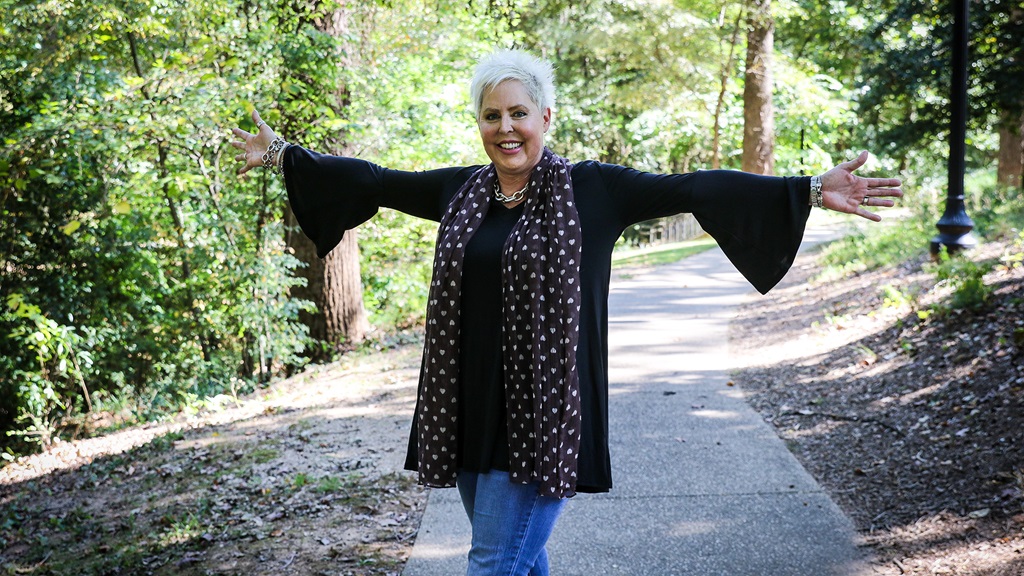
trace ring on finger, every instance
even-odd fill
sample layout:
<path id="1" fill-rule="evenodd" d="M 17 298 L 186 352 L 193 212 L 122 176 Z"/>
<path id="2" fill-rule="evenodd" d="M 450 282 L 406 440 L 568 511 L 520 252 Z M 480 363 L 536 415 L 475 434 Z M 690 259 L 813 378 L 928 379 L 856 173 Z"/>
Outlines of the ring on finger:
<path id="1" fill-rule="evenodd" d="M 872 197 L 865 196 L 862 200 L 861 204 L 864 205 L 869 205 L 869 201 L 871 198 Z"/>
<path id="2" fill-rule="evenodd" d="M 266 122 L 261 119 L 256 125 L 257 130 L 260 130 L 261 128 L 265 123 Z"/>

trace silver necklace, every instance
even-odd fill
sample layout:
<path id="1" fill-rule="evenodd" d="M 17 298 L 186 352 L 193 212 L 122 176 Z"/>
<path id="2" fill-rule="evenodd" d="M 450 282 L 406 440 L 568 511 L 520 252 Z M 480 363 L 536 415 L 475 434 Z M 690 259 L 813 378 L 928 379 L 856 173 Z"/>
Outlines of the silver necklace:
<path id="1" fill-rule="evenodd" d="M 520 190 L 509 196 L 504 195 L 501 191 L 500 184 L 496 179 L 494 186 L 494 196 L 499 202 L 506 203 L 517 202 L 523 199 L 526 191 L 529 186 L 529 182 Z"/>

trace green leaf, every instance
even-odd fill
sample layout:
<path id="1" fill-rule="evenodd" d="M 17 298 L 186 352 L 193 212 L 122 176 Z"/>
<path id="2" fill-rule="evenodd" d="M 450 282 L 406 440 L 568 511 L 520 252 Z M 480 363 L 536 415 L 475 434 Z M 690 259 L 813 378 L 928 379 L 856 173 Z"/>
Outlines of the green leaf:
<path id="1" fill-rule="evenodd" d="M 61 228 L 63 233 L 69 236 L 81 227 L 81 222 L 77 220 L 73 220 Z"/>
<path id="2" fill-rule="evenodd" d="M 127 214 L 131 212 L 131 208 L 130 204 L 126 201 L 119 201 L 113 208 L 113 213 L 122 215 Z"/>

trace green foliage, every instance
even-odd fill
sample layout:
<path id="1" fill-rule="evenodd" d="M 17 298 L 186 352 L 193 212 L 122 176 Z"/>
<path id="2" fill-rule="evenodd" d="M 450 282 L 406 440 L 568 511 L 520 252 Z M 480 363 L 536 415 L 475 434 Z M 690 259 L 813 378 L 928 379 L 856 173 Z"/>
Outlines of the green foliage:
<path id="1" fill-rule="evenodd" d="M 329 493 L 338 492 L 344 487 L 345 483 L 339 478 L 330 476 L 324 476 L 319 479 L 315 488 L 316 492 Z"/>
<path id="2" fill-rule="evenodd" d="M 983 305 L 992 291 L 992 287 L 984 282 L 984 276 L 994 268 L 994 262 L 977 262 L 964 255 L 950 256 L 943 246 L 939 254 L 939 262 L 931 267 L 941 285 L 945 285 L 951 287 L 953 291 L 949 306 L 954 309 L 967 309 L 976 308 Z"/>
<path id="3" fill-rule="evenodd" d="M 676 262 L 687 257 L 707 250 L 716 246 L 714 239 L 705 236 L 699 239 L 670 244 L 634 251 L 625 251 L 613 253 L 612 268 L 619 268 L 633 266 L 652 266 Z"/>
<path id="4" fill-rule="evenodd" d="M 874 227 L 869 232 L 857 232 L 830 244 L 823 249 L 822 256 L 823 269 L 819 276 L 820 281 L 843 277 L 856 273 L 897 264 L 915 257 L 923 256 L 928 249 L 930 236 L 934 235 L 932 224 L 928 224 L 921 218 L 908 218 L 887 223 Z"/>
<path id="5" fill-rule="evenodd" d="M 1017 233 L 1013 248 L 1007 250 L 1000 260 L 1005 270 L 1012 270 L 1024 266 L 1024 231 Z"/>
<path id="6" fill-rule="evenodd" d="M 4 258 L 0 273 L 2 293 L 19 295 L 15 306 L 5 301 L 0 331 L 0 430 L 21 430 L 43 441 L 88 408 L 126 410 L 133 418 L 156 418 L 207 395 L 245 390 L 300 365 L 306 334 L 296 315 L 304 304 L 288 297 L 297 261 L 284 251 L 280 221 L 281 190 L 264 178 L 239 182 L 232 176 L 226 130 L 246 114 L 247 90 L 269 91 L 264 76 L 253 73 L 270 37 L 241 6 L 229 3 L 143 4 L 76 3 L 3 4 L 0 128 L 6 142 L 0 154 L 0 244 Z"/>
<path id="7" fill-rule="evenodd" d="M 870 80 L 870 89 L 863 92 L 860 107 L 869 124 L 877 126 L 878 144 L 895 154 L 905 153 L 948 132 L 949 94 L 952 67 L 950 51 L 954 12 L 948 3 L 913 0 L 876 0 L 857 3 L 857 14 L 874 14 L 880 16 L 866 26 L 869 33 L 857 36 L 863 51 L 863 77 Z M 1024 31 L 1024 14 L 1018 2 L 984 0 L 971 3 L 969 55 L 970 73 L 968 102 L 971 108 L 969 118 L 974 137 L 984 137 L 1002 117 L 1019 118 L 1022 110 L 1020 95 L 1024 87 L 1024 52 L 1020 40 Z M 982 149 L 969 137 L 968 145 L 976 158 Z"/>
<path id="8" fill-rule="evenodd" d="M 351 99 L 346 108 L 352 122 L 346 127 L 355 155 L 387 167 L 405 170 L 421 170 L 447 166 L 484 164 L 489 161 L 482 152 L 469 104 L 468 79 L 478 57 L 512 40 L 502 19 L 515 16 L 500 1 L 482 7 L 448 2 L 395 2 L 385 7 L 374 3 L 354 13 L 350 23 L 363 40 L 352 59 L 355 71 L 347 77 Z M 364 302 L 373 325 L 386 329 L 417 325 L 425 311 L 436 224 L 386 210 L 359 228 Z"/>
<path id="9" fill-rule="evenodd" d="M 1024 196 L 1019 189 L 997 185 L 994 167 L 969 173 L 965 177 L 965 199 L 966 211 L 975 223 L 975 232 L 982 237 L 989 239 L 1011 237 L 1017 230 L 1024 229 Z"/>
<path id="10" fill-rule="evenodd" d="M 364 226 L 360 246 L 363 256 L 364 302 L 370 314 L 371 322 L 376 325 L 402 328 L 416 325 L 426 310 L 426 289 L 430 280 L 430 269 L 436 224 L 420 221 L 393 211 L 384 211 Z"/>
<path id="11" fill-rule="evenodd" d="M 32 369 L 25 369 L 5 358 L 4 363 L 10 362 L 10 380 L 18 385 L 11 400 L 23 410 L 18 418 L 21 428 L 8 434 L 15 434 L 45 447 L 51 444 L 60 424 L 62 414 L 72 412 L 76 398 L 84 399 L 84 405 L 77 408 L 91 407 L 85 378 L 93 364 L 91 352 L 84 349 L 86 341 L 73 326 L 62 325 L 45 316 L 37 306 L 25 302 L 22 294 L 11 294 L 6 300 L 7 310 L 2 314 L 14 327 L 8 335 Z"/>
<path id="12" fill-rule="evenodd" d="M 916 302 L 916 295 L 909 294 L 890 284 L 887 284 L 882 287 L 883 301 L 883 308 L 889 308 L 900 309 L 907 306 L 913 306 Z"/>

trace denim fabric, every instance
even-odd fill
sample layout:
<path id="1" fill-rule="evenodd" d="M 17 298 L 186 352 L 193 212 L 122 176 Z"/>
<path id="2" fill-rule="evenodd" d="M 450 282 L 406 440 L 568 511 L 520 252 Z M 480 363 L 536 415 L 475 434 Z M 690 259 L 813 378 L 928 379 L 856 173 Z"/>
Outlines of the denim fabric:
<path id="1" fill-rule="evenodd" d="M 460 472 L 457 477 L 457 484 L 463 504 L 472 526 L 472 539 L 467 576 L 549 576 L 548 558 L 545 546 L 566 500 L 542 496 L 538 493 L 538 483 L 522 484 L 510 482 L 508 472 L 492 470 L 486 473 Z"/>

